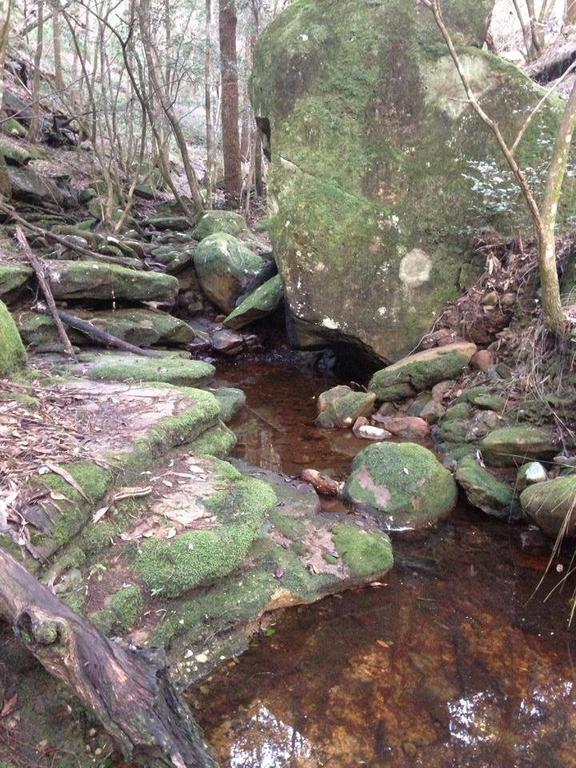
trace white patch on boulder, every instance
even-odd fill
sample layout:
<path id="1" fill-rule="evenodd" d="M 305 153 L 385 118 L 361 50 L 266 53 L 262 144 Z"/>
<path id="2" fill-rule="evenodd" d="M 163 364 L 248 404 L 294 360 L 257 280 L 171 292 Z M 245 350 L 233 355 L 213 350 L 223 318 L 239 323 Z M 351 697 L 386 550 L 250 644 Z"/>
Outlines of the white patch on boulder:
<path id="1" fill-rule="evenodd" d="M 400 280 L 407 286 L 412 288 L 421 286 L 429 280 L 432 265 L 431 260 L 427 253 L 420 249 L 416 248 L 407 253 L 400 263 L 399 274 Z"/>
<path id="2" fill-rule="evenodd" d="M 325 328 L 333 330 L 337 330 L 339 327 L 338 323 L 334 320 L 330 318 L 326 317 L 322 321 L 321 325 Z"/>

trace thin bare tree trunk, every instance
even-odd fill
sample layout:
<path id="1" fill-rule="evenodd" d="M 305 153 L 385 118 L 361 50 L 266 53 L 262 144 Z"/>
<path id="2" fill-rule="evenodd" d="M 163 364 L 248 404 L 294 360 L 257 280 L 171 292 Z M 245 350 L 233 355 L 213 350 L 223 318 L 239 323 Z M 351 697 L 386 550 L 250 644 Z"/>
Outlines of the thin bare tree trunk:
<path id="1" fill-rule="evenodd" d="M 196 175 L 190 158 L 184 133 L 170 101 L 165 85 L 161 80 L 161 74 L 152 40 L 150 28 L 150 0 L 139 0 L 138 13 L 144 50 L 149 72 L 152 87 L 172 128 L 183 163 L 192 201 L 197 214 L 201 213 L 204 208 L 204 203 Z"/>
<path id="2" fill-rule="evenodd" d="M 232 206 L 237 206 L 239 202 L 242 184 L 241 161 L 239 135 L 239 105 L 238 66 L 236 44 L 237 15 L 234 0 L 219 0 L 219 33 L 222 89 L 222 137 L 224 168 L 224 189 L 228 203 Z"/>
<path id="3" fill-rule="evenodd" d="M 33 103 L 33 112 L 28 134 L 28 139 L 33 142 L 37 140 L 41 125 L 41 110 L 40 97 L 41 75 L 41 66 L 43 51 L 43 35 L 44 25 L 42 21 L 44 13 L 44 0 L 38 0 L 37 12 L 40 23 L 38 24 L 37 31 L 36 49 L 34 59 L 34 70 L 32 91 Z"/>
<path id="4" fill-rule="evenodd" d="M 206 195 L 207 199 L 208 207 L 212 208 L 212 200 L 214 179 L 215 157 L 215 148 L 214 125 L 212 111 L 212 90 L 213 76 L 212 53 L 212 9 L 211 0 L 206 0 L 205 5 L 206 9 L 205 42 L 206 47 L 205 52 L 205 111 L 206 133 L 206 145 L 207 191 Z"/>
<path id="5" fill-rule="evenodd" d="M 0 0 L 0 109 L 2 109 L 4 88 L 4 64 L 8 45 L 12 7 L 12 0 Z"/>
<path id="6" fill-rule="evenodd" d="M 52 0 L 52 30 L 53 44 L 54 66 L 54 81 L 56 90 L 63 91 L 65 87 L 63 74 L 62 59 L 61 34 L 61 23 L 57 0 Z"/>

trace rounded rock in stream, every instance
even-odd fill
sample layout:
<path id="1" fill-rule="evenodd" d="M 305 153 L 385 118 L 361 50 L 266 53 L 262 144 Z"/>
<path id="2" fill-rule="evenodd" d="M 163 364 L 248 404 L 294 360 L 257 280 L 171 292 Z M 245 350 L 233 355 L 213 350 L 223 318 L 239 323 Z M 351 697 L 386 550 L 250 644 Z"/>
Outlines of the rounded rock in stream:
<path id="1" fill-rule="evenodd" d="M 432 524 L 449 514 L 456 504 L 457 496 L 456 484 L 450 472 L 442 466 L 431 451 L 414 443 L 378 443 L 370 446 L 359 453 L 354 460 L 352 473 L 346 482 L 344 494 L 353 503 L 378 512 L 387 529 L 416 529 Z"/>

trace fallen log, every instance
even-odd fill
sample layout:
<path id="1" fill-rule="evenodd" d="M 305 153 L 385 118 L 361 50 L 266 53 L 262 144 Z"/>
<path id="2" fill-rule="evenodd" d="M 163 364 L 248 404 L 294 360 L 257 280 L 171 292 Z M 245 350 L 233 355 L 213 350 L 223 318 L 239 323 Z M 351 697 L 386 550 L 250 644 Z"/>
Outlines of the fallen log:
<path id="1" fill-rule="evenodd" d="M 54 298 L 48 281 L 46 277 L 44 263 L 31 249 L 21 227 L 17 225 L 16 230 L 16 238 L 24 252 L 34 271 L 39 284 L 47 303 L 48 310 L 55 324 L 66 354 L 73 359 L 76 359 L 75 352 L 67 335 L 61 319 L 58 314 Z"/>
<path id="2" fill-rule="evenodd" d="M 94 713 L 126 759 L 146 768 L 217 768 L 217 764 L 185 702 L 170 680 L 165 655 L 160 649 L 144 649 L 109 640 L 92 623 L 75 613 L 45 586 L 34 577 L 8 553 L 0 549 L 0 617 L 10 623 L 15 633 L 48 672 L 62 681 L 71 689 L 83 705 Z"/>
<path id="3" fill-rule="evenodd" d="M 108 332 L 98 328 L 90 322 L 64 311 L 57 309 L 56 312 L 59 318 L 63 323 L 76 330 L 84 334 L 93 340 L 122 350 L 143 356 L 157 358 L 162 357 L 161 353 L 153 350 L 142 348 L 125 341 L 114 335 Z"/>

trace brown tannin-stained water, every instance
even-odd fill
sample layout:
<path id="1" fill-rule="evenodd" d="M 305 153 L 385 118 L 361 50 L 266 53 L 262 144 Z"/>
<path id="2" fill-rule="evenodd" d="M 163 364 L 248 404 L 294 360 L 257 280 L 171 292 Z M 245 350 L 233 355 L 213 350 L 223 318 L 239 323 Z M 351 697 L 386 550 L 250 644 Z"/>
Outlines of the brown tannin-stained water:
<path id="1" fill-rule="evenodd" d="M 548 553 L 523 552 L 520 543 L 521 527 L 510 527 L 464 508 L 419 541 L 392 534 L 397 564 L 381 583 L 309 606 L 290 610 L 279 616 L 274 628 L 254 641 L 250 650 L 192 690 L 189 698 L 198 705 L 197 715 L 224 768 L 354 768 L 359 765 L 374 768 L 569 768 L 576 765 L 576 694 L 575 681 L 576 645 L 566 623 L 569 591 L 557 592 L 547 603 L 542 600 L 559 576 L 551 576 L 534 598 L 530 598 L 545 569 Z M 247 370 L 225 369 L 219 383 L 242 386 L 248 397 L 248 409 L 234 426 L 240 437 L 236 454 L 250 462 L 290 474 L 311 466 L 343 478 L 349 470 L 351 456 L 367 444 L 340 432 L 316 430 L 311 424 L 315 415 L 314 397 L 331 383 L 290 368 L 256 365 Z"/>

